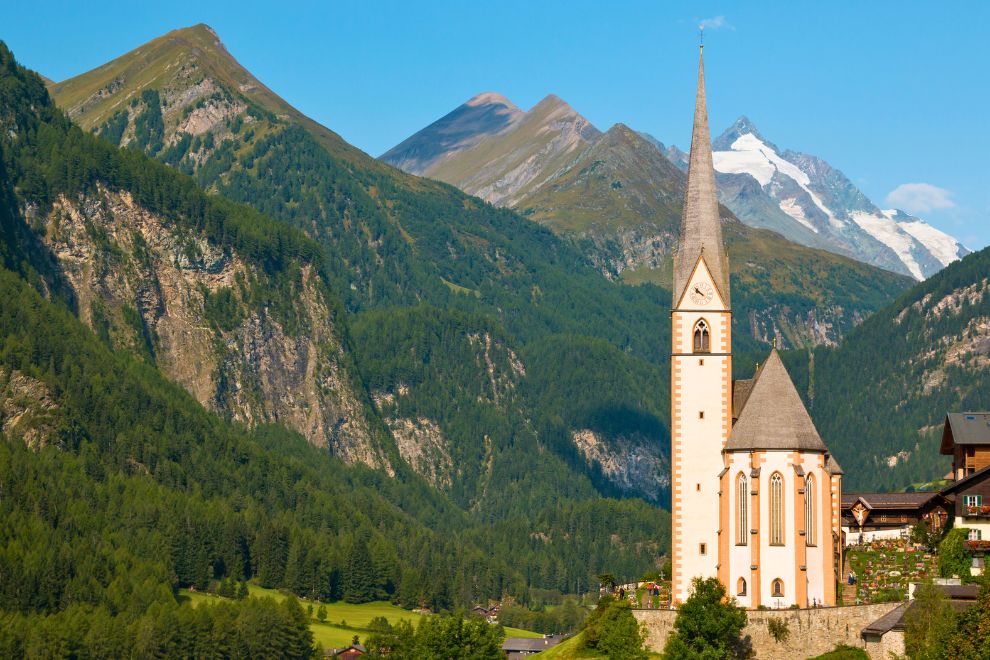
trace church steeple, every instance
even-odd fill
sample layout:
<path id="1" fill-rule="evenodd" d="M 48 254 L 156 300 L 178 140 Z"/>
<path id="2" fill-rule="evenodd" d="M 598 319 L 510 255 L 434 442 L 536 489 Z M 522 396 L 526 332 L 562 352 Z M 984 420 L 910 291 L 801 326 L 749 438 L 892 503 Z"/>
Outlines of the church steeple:
<path id="1" fill-rule="evenodd" d="M 724 304 L 729 308 L 729 274 L 728 259 L 723 243 L 716 190 L 708 121 L 704 77 L 703 44 L 700 48 L 696 104 L 688 172 L 688 180 L 681 226 L 680 241 L 674 260 L 673 290 L 675 307 L 682 298 L 700 256 L 704 255 L 705 261 Z"/>

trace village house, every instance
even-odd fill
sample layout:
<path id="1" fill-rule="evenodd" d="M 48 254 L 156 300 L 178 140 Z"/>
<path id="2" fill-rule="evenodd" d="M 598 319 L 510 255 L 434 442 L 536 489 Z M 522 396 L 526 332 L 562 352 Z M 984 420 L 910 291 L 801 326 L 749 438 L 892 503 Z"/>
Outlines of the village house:
<path id="1" fill-rule="evenodd" d="M 990 412 L 962 412 L 960 413 L 949 413 L 946 417 L 940 448 L 940 454 L 952 456 L 952 478 L 957 481 L 980 470 L 990 466 Z"/>
<path id="2" fill-rule="evenodd" d="M 842 531 L 846 547 L 879 540 L 908 539 L 912 528 L 918 521 L 923 521 L 932 529 L 941 529 L 946 523 L 951 504 L 941 492 L 926 492 L 898 493 L 843 493 L 841 502 L 842 514 Z"/>

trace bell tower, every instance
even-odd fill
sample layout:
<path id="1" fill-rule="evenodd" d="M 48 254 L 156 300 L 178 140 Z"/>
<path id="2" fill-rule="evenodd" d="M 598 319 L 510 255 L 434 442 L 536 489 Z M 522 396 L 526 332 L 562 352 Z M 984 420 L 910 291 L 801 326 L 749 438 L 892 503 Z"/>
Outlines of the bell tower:
<path id="1" fill-rule="evenodd" d="M 723 243 L 713 166 L 706 102 L 702 44 L 700 53 L 696 101 L 686 192 L 678 247 L 674 258 L 671 367 L 672 562 L 672 599 L 683 603 L 689 595 L 692 577 L 717 577 L 720 563 L 720 518 L 719 477 L 724 468 L 722 449 L 731 432 L 732 347 L 728 258 Z"/>

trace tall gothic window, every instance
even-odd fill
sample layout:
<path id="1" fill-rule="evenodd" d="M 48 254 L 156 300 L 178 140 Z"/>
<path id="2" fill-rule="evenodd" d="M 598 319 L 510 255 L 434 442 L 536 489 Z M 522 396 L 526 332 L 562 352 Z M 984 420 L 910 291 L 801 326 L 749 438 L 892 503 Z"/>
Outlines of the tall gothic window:
<path id="1" fill-rule="evenodd" d="M 747 584 L 744 578 L 740 577 L 737 582 L 737 596 L 747 596 Z"/>
<path id="2" fill-rule="evenodd" d="M 737 545 L 746 545 L 748 542 L 749 529 L 748 528 L 748 481 L 744 473 L 740 473 L 737 478 Z"/>
<path id="3" fill-rule="evenodd" d="M 770 521 L 771 525 L 770 542 L 771 545 L 784 545 L 784 504 L 783 481 L 780 473 L 776 472 L 770 477 Z"/>
<path id="4" fill-rule="evenodd" d="M 697 353 L 701 352 L 705 353 L 710 352 L 710 331 L 707 323 L 703 318 L 694 325 L 693 344 L 693 351 Z"/>
<path id="5" fill-rule="evenodd" d="M 812 475 L 808 474 L 805 478 L 805 533 L 806 545 L 813 546 L 816 544 L 815 533 L 816 528 L 815 517 L 815 481 Z"/>

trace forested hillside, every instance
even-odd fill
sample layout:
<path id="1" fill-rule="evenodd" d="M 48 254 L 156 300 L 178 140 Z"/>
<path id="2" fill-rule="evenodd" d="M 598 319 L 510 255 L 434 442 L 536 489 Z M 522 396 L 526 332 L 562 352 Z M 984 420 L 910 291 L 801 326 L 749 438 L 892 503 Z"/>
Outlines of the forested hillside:
<path id="1" fill-rule="evenodd" d="M 851 332 L 837 349 L 818 348 L 811 354 L 802 351 L 788 357 L 791 371 L 804 382 L 802 388 L 819 431 L 846 471 L 845 488 L 874 490 L 901 487 L 942 477 L 950 468 L 949 458 L 937 454 L 946 413 L 990 409 L 990 250 L 986 249 L 963 258 L 916 286 Z"/>
<path id="2" fill-rule="evenodd" d="M 255 423 L 252 431 L 207 412 L 186 390 L 163 377 L 153 358 L 95 328 L 84 326 L 73 286 L 48 243 L 47 225 L 26 221 L 46 217 L 62 201 L 98 194 L 130 197 L 152 212 L 161 232 L 181 231 L 211 250 L 226 247 L 257 266 L 257 275 L 223 305 L 264 304 L 290 328 L 302 263 L 318 273 L 324 265 L 323 249 L 297 231 L 244 207 L 204 195 L 191 181 L 135 151 L 121 151 L 73 126 L 52 104 L 39 77 L 17 66 L 10 52 L 0 43 L 0 436 L 0 575 L 0 653 L 11 658 L 25 653 L 126 655 L 121 649 L 168 656 L 201 643 L 238 645 L 244 655 L 263 655 L 273 644 L 298 651 L 308 643 L 300 608 L 253 602 L 194 613 L 175 599 L 178 586 L 206 589 L 215 579 L 252 580 L 307 596 L 356 601 L 389 597 L 407 606 L 454 607 L 511 593 L 525 600 L 528 587 L 587 590 L 604 569 L 633 575 L 652 567 L 669 542 L 667 514 L 640 501 L 600 500 L 586 477 L 570 472 L 574 500 L 545 489 L 540 508 L 504 513 L 495 521 L 461 509 L 406 467 L 383 426 L 379 432 L 394 475 L 359 465 L 350 467 L 283 426 Z M 93 225 L 96 241 L 109 253 L 119 250 Z M 230 316 L 221 307 L 212 314 L 220 332 Z M 535 461 L 534 476 L 553 472 Z M 347 342 L 346 322 L 341 316 L 338 328 Z"/>

